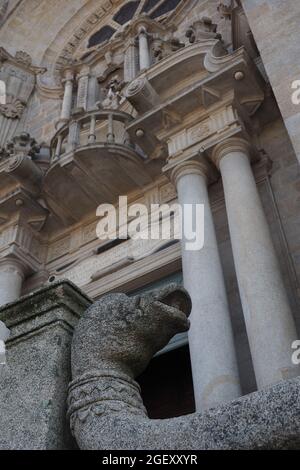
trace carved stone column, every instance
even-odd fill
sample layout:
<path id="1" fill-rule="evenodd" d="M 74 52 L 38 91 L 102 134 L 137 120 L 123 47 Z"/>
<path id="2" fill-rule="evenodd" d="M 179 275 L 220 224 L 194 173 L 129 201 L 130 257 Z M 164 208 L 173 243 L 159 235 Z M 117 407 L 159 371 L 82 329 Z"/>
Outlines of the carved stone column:
<path id="1" fill-rule="evenodd" d="M 191 296 L 193 305 L 189 338 L 195 397 L 197 410 L 208 408 L 234 399 L 241 396 L 241 391 L 232 330 L 229 309 L 211 209 L 207 187 L 209 176 L 209 167 L 207 163 L 195 161 L 187 161 L 175 167 L 172 172 L 172 178 L 177 187 L 179 203 L 183 206 L 187 204 L 191 205 L 204 204 L 204 246 L 201 250 L 189 251 L 186 244 L 187 240 L 183 237 L 182 244 L 182 259 L 184 284 Z M 183 218 L 183 225 L 192 221 Z"/>
<path id="2" fill-rule="evenodd" d="M 230 138 L 215 147 L 211 157 L 220 170 L 222 176 L 234 259 L 238 282 L 257 384 L 259 388 L 263 388 L 279 381 L 300 375 L 300 366 L 294 366 L 291 359 L 292 353 L 291 345 L 297 339 L 297 335 L 294 322 L 269 229 L 250 164 L 250 146 L 248 142 L 239 138 Z"/>
<path id="3" fill-rule="evenodd" d="M 0 260 L 0 306 L 14 301 L 18 299 L 21 294 L 22 284 L 25 277 L 25 265 L 17 259 L 11 258 Z"/>
<path id="4" fill-rule="evenodd" d="M 147 69 L 151 66 L 151 60 L 149 47 L 148 40 L 148 36 L 146 28 L 142 25 L 139 29 L 139 53 L 140 69 L 141 71 Z"/>
<path id="5" fill-rule="evenodd" d="M 64 123 L 70 119 L 72 107 L 73 91 L 73 87 L 74 75 L 72 71 L 71 70 L 67 70 L 65 75 L 65 79 L 63 81 L 65 89 L 64 90 L 64 94 L 62 106 L 60 122 Z"/>
<path id="6" fill-rule="evenodd" d="M 80 72 L 80 73 L 77 77 L 78 82 L 77 99 L 77 108 L 82 108 L 87 111 L 88 96 L 89 84 L 89 67 L 84 67 Z"/>
<path id="7" fill-rule="evenodd" d="M 131 38 L 125 52 L 124 63 L 124 82 L 129 83 L 136 78 L 136 77 L 138 73 L 138 54 L 137 50 L 136 39 L 135 38 Z"/>

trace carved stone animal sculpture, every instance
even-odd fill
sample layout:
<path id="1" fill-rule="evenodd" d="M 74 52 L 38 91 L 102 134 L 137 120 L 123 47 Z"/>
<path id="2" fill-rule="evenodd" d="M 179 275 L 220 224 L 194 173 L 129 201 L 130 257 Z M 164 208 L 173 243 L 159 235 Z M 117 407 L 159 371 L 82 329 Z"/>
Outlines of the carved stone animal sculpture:
<path id="1" fill-rule="evenodd" d="M 130 297 L 124 294 L 113 294 L 104 296 L 87 310 L 77 325 L 72 344 L 72 367 L 73 381 L 70 385 L 68 403 L 71 429 L 81 449 L 123 450 L 238 449 L 262 449 L 297 448 L 300 444 L 300 378 L 278 383 L 274 386 L 212 409 L 177 418 L 161 420 L 149 420 L 141 398 L 139 386 L 134 380 L 147 366 L 153 355 L 164 347 L 175 334 L 188 330 L 191 301 L 187 292 L 174 284 L 164 289 L 140 296 Z"/>

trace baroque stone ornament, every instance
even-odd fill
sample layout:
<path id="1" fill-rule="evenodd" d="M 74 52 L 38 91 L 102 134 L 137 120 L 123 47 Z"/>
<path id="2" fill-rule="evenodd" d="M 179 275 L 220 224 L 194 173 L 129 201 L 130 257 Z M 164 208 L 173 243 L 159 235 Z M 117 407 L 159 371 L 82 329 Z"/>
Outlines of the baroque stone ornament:
<path id="1" fill-rule="evenodd" d="M 221 16 L 221 17 L 225 18 L 229 17 L 230 18 L 232 13 L 233 5 L 233 4 L 232 0 L 223 0 L 222 2 L 221 0 L 217 8 Z"/>
<path id="2" fill-rule="evenodd" d="M 101 107 L 104 109 L 118 109 L 122 99 L 121 91 L 122 89 L 123 83 L 119 78 L 117 75 L 110 80 L 106 89 L 105 90 L 106 96 L 102 103 L 101 102 Z"/>
<path id="3" fill-rule="evenodd" d="M 34 157 L 40 151 L 40 147 L 34 139 L 28 134 L 28 133 L 24 132 L 15 136 L 7 145 L 7 150 L 10 155 L 18 155 Z"/>
<path id="4" fill-rule="evenodd" d="M 3 147 L 1 148 L 0 149 L 0 163 L 7 159 L 10 156 L 7 150 Z"/>
<path id="5" fill-rule="evenodd" d="M 4 104 L 0 104 L 0 113 L 6 117 L 12 119 L 18 119 L 22 116 L 25 106 L 21 101 L 21 100 L 17 98 L 12 96 L 8 96 L 6 99 L 6 103 Z"/>
<path id="6" fill-rule="evenodd" d="M 186 289 L 173 285 L 140 296 L 130 297 L 124 294 L 108 294 L 98 301 L 85 312 L 76 327 L 72 345 L 72 370 L 73 380 L 69 386 L 68 411 L 71 429 L 81 449 L 98 450 L 121 450 L 240 449 L 264 449 L 297 448 L 300 442 L 300 424 L 298 419 L 300 410 L 300 378 L 282 382 L 274 386 L 224 405 L 206 411 L 171 419 L 159 420 L 149 420 L 141 398 L 139 386 L 134 379 L 144 371 L 154 354 L 163 348 L 175 334 L 189 330 L 188 317 L 191 311 L 191 301 Z"/>
<path id="7" fill-rule="evenodd" d="M 196 42 L 203 41 L 210 39 L 220 39 L 220 37 L 217 33 L 217 25 L 212 22 L 211 18 L 204 17 L 199 20 L 195 21 L 186 31 L 186 37 L 189 38 L 189 42 L 192 44 Z"/>
<path id="8" fill-rule="evenodd" d="M 15 55 L 15 60 L 19 63 L 29 67 L 30 66 L 32 65 L 32 59 L 30 55 L 24 51 L 17 51 Z"/>

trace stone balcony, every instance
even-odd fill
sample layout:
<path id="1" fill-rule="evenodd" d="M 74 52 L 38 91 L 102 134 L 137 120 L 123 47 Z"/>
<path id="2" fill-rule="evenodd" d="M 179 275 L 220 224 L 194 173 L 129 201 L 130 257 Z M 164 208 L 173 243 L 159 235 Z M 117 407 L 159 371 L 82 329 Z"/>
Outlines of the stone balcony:
<path id="1" fill-rule="evenodd" d="M 126 128 L 132 118 L 128 113 L 115 110 L 101 110 L 87 111 L 81 110 L 74 113 L 69 121 L 58 129 L 51 143 L 51 165 L 44 178 L 43 191 L 48 204 L 55 213 L 68 223 L 72 223 L 80 220 L 93 211 L 102 203 L 113 203 L 117 201 L 119 195 L 127 194 L 133 190 L 143 187 L 152 182 L 151 167 L 145 165 L 146 159 L 140 150 L 131 144 Z M 79 202 L 74 205 L 74 200 Z"/>

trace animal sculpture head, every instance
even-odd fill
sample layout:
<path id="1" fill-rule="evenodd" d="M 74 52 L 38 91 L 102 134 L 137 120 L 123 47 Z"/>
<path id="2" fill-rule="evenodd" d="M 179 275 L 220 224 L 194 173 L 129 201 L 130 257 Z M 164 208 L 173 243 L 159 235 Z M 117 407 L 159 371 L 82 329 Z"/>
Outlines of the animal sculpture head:
<path id="1" fill-rule="evenodd" d="M 104 296 L 96 302 L 84 313 L 77 326 L 74 334 L 72 348 L 72 370 L 74 379 L 93 370 L 118 369 L 134 377 L 140 374 L 147 366 L 154 354 L 163 348 L 175 334 L 187 331 L 190 324 L 188 319 L 192 306 L 190 296 L 184 288 L 173 284 L 164 288 L 140 295 L 132 297 L 122 293 L 115 293 Z"/>

